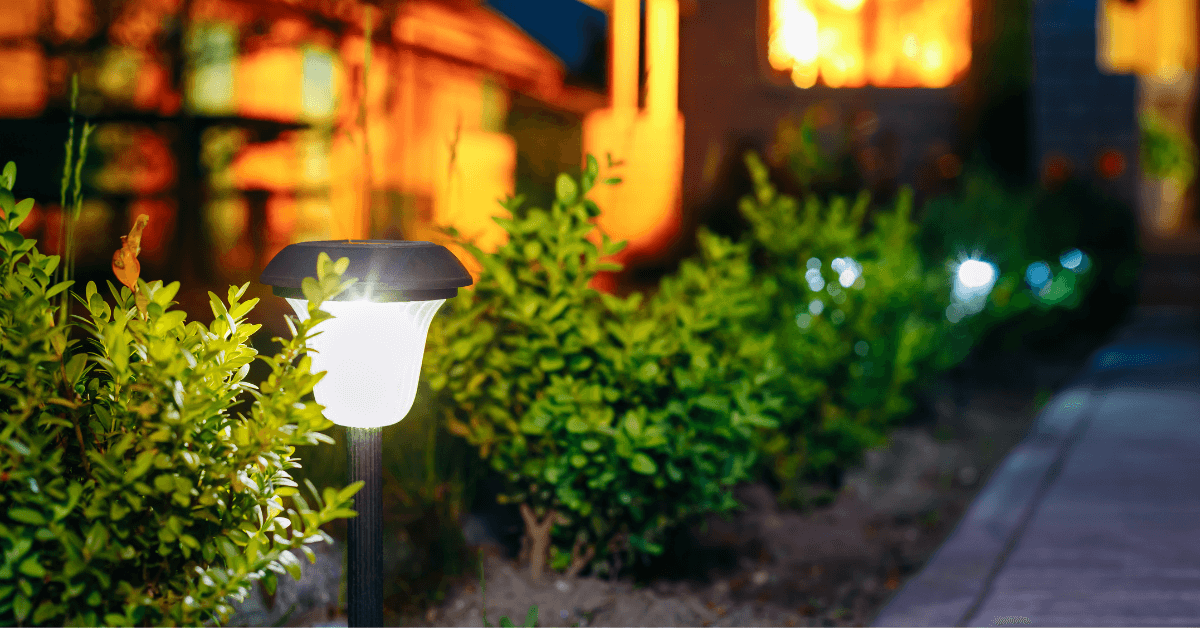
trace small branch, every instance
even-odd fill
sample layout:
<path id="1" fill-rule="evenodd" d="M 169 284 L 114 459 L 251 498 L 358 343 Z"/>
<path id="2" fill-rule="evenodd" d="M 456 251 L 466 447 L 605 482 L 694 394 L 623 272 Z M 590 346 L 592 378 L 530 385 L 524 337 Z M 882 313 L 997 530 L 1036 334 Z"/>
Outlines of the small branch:
<path id="1" fill-rule="evenodd" d="M 584 537 L 578 537 L 572 551 L 572 562 L 564 574 L 568 577 L 576 577 L 595 555 L 595 545 L 588 545 L 583 552 L 584 541 Z"/>
<path id="2" fill-rule="evenodd" d="M 529 540 L 529 554 L 530 574 L 533 580 L 539 580 L 544 570 L 550 546 L 550 536 L 552 528 L 555 523 L 565 523 L 566 519 L 553 510 L 548 511 L 545 517 L 540 522 L 532 508 L 526 503 L 521 503 L 520 512 L 525 523 L 526 536 Z"/>

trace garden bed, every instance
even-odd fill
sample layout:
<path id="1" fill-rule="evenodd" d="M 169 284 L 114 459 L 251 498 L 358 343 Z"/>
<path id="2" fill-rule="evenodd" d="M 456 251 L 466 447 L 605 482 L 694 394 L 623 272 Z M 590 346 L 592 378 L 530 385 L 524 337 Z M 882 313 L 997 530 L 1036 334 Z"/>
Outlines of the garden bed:
<path id="1" fill-rule="evenodd" d="M 726 521 L 711 516 L 705 532 L 698 527 L 679 541 L 666 571 L 641 587 L 628 580 L 612 581 L 590 577 L 566 578 L 550 573 L 536 583 L 500 548 L 485 548 L 487 617 L 493 625 L 504 615 L 519 625 L 531 604 L 539 605 L 539 625 L 619 626 L 868 625 L 905 580 L 915 574 L 946 539 L 997 464 L 1024 436 L 1042 404 L 1078 371 L 1094 343 L 1084 342 L 1050 359 L 1027 354 L 1013 355 L 974 366 L 953 385 L 946 384 L 917 415 L 924 421 L 897 430 L 891 448 L 870 452 L 864 464 L 847 475 L 844 488 L 832 504 L 803 512 L 779 507 L 767 485 L 743 485 L 736 492 L 746 509 Z M 466 577 L 452 586 L 445 600 L 421 616 L 403 618 L 403 626 L 482 626 L 481 594 L 477 577 Z"/>
<path id="2" fill-rule="evenodd" d="M 530 605 L 539 606 L 539 626 L 609 626 L 868 625 L 905 581 L 917 573 L 951 532 L 995 468 L 1027 432 L 1041 405 L 1075 376 L 1100 339 L 1083 339 L 1049 357 L 1015 352 L 987 362 L 973 361 L 926 397 L 910 424 L 897 430 L 890 448 L 869 452 L 863 464 L 846 475 L 844 489 L 831 504 L 804 512 L 778 506 L 771 488 L 760 484 L 742 485 L 735 493 L 746 509 L 727 521 L 711 516 L 706 532 L 698 527 L 684 534 L 654 570 L 643 569 L 643 584 L 590 577 L 566 578 L 550 572 L 535 584 L 512 558 L 516 548 L 484 545 L 488 621 L 493 626 L 505 615 L 520 625 Z M 318 547 L 318 566 L 306 566 L 301 584 L 281 577 L 278 594 L 269 601 L 256 589 L 232 625 L 346 626 L 344 609 L 337 609 L 330 594 L 341 579 L 339 548 Z M 484 626 L 477 572 L 453 579 L 443 600 L 405 617 L 386 609 L 385 623 L 408 626 Z"/>

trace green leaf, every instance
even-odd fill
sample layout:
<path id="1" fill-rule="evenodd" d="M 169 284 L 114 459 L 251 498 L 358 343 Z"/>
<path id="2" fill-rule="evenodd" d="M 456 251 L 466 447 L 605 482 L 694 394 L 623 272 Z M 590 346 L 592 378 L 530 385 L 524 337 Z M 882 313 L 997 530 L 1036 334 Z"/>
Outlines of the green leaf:
<path id="1" fill-rule="evenodd" d="M 19 571 L 24 574 L 34 578 L 42 578 L 46 573 L 45 569 L 38 561 L 36 557 L 28 557 L 20 564 Z"/>
<path id="2" fill-rule="evenodd" d="M 286 549 L 280 552 L 278 560 L 289 574 L 296 580 L 300 580 L 302 575 L 301 570 L 301 564 L 296 556 Z"/>
<path id="3" fill-rule="evenodd" d="M 43 600 L 33 614 L 33 624 L 44 625 L 47 620 L 63 613 L 65 609 L 62 605 L 57 605 L 48 600 Z"/>
<path id="4" fill-rule="evenodd" d="M 323 301 L 321 292 L 320 285 L 316 279 L 311 277 L 305 277 L 302 281 L 302 292 L 306 300 L 310 302 L 319 302 Z"/>
<path id="5" fill-rule="evenodd" d="M 558 371 L 564 368 L 566 364 L 564 359 L 560 356 L 542 356 L 539 360 L 539 368 L 545 372 L 553 372 Z"/>
<path id="6" fill-rule="evenodd" d="M 564 205 L 571 205 L 575 203 L 578 190 L 576 182 L 566 173 L 560 173 L 557 178 L 555 187 L 557 200 Z"/>
<path id="7" fill-rule="evenodd" d="M 622 426 L 629 435 L 635 438 L 641 435 L 642 431 L 642 423 L 640 417 L 632 411 L 625 414 L 622 421 Z"/>
<path id="8" fill-rule="evenodd" d="M 24 456 L 30 455 L 30 450 L 22 443 L 14 439 L 9 439 L 5 442 L 18 454 Z"/>
<path id="9" fill-rule="evenodd" d="M 10 161 L 6 163 L 1 176 L 0 174 L 0 186 L 7 190 L 11 190 L 15 186 L 16 168 L 15 163 Z"/>
<path id="10" fill-rule="evenodd" d="M 19 593 L 13 598 L 13 611 L 16 618 L 19 622 L 23 622 L 32 609 L 32 604 L 28 597 Z"/>
<path id="11" fill-rule="evenodd" d="M 365 481 L 357 481 L 347 486 L 336 493 L 335 503 L 345 503 L 360 491 L 365 484 Z"/>
<path id="12" fill-rule="evenodd" d="M 639 452 L 634 455 L 631 462 L 631 468 L 636 472 L 646 475 L 650 475 L 657 472 L 657 466 L 653 460 L 648 456 Z"/>
<path id="13" fill-rule="evenodd" d="M 524 624 L 525 628 L 532 628 L 536 626 L 538 618 L 538 606 L 533 605 L 528 610 Z M 588 159 L 594 162 L 594 159 L 590 155 Z"/>
<path id="14" fill-rule="evenodd" d="M 46 525 L 46 518 L 40 513 L 32 509 L 17 507 L 13 507 L 8 510 L 8 516 L 13 520 L 31 525 Z"/>
<path id="15" fill-rule="evenodd" d="M 694 400 L 694 404 L 698 407 L 720 413 L 724 413 L 729 411 L 729 399 L 711 394 L 706 394 L 698 397 Z"/>
<path id="16" fill-rule="evenodd" d="M 21 225 L 34 206 L 34 199 L 28 198 L 15 204 L 12 214 L 9 218 L 10 225 L 16 226 Z"/>

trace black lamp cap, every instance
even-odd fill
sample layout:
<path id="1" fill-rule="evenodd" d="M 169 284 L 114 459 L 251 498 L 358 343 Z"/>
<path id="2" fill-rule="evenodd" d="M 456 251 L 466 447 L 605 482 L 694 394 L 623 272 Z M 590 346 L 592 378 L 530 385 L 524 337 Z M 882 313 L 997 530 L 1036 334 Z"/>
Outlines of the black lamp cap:
<path id="1" fill-rule="evenodd" d="M 438 244 L 422 241 L 376 240 L 331 240 L 295 243 L 286 246 L 268 263 L 260 278 L 261 283 L 272 286 L 275 295 L 287 298 L 304 298 L 301 288 L 303 279 L 316 276 L 318 256 L 323 251 L 334 261 L 344 257 L 349 259 L 349 265 L 343 277 L 359 280 L 334 300 L 366 300 L 380 302 L 415 301 L 446 299 L 455 297 L 459 288 L 473 284 L 470 274 L 451 251 Z"/>

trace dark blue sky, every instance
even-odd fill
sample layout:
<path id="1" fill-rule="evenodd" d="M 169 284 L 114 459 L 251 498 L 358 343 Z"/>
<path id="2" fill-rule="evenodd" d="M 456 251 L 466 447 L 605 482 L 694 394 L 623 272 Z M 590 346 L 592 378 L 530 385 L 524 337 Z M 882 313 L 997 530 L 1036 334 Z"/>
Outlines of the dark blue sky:
<path id="1" fill-rule="evenodd" d="M 596 38 L 606 36 L 607 18 L 603 12 L 576 0 L 487 0 L 488 5 L 508 18 L 545 46 L 565 63 L 571 73 L 585 72 L 589 59 L 597 48 Z"/>

